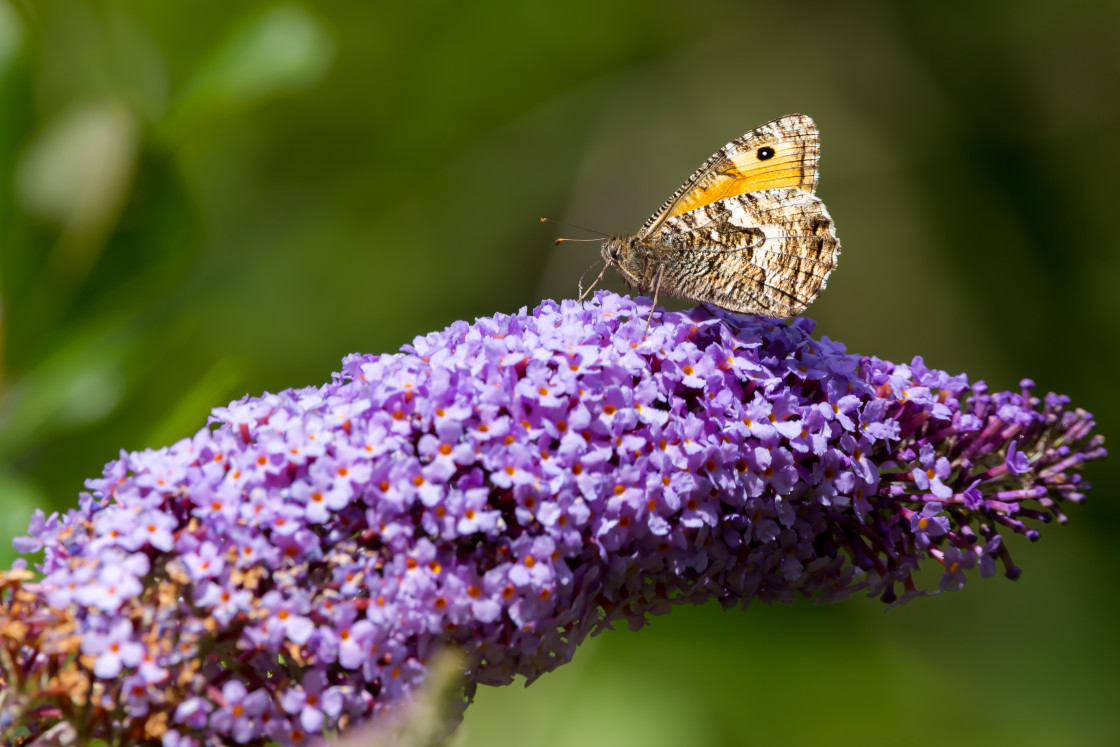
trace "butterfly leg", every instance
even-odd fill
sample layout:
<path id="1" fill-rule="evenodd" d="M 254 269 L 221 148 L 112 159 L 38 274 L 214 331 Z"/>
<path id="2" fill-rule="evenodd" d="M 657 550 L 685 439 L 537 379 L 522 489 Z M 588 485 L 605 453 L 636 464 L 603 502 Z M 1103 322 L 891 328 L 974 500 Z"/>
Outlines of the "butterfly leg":
<path id="1" fill-rule="evenodd" d="M 591 292 L 594 288 L 601 280 L 605 274 L 611 263 L 609 262 L 604 265 L 604 267 L 595 280 L 581 296 L 577 300 L 577 302 L 582 302 Z"/>
<path id="2" fill-rule="evenodd" d="M 654 283 L 651 307 L 643 335 L 643 340 L 648 333 L 648 331 L 656 306 L 662 274 L 664 269 L 664 265 L 659 265 Z"/>

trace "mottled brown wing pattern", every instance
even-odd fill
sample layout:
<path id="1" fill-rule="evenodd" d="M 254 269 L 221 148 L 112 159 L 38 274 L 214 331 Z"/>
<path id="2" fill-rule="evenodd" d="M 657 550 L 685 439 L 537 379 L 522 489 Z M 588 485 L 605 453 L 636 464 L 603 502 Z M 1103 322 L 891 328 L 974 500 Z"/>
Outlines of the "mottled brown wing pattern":
<path id="1" fill-rule="evenodd" d="M 637 233 L 639 238 L 650 236 L 668 219 L 739 194 L 782 187 L 797 187 L 811 193 L 815 191 L 818 177 L 819 139 L 817 128 L 810 117 L 799 114 L 793 114 L 774 120 L 747 133 L 726 145 L 714 154 L 651 216 Z"/>
<path id="2" fill-rule="evenodd" d="M 791 187 L 754 191 L 715 202 L 692 211 L 665 219 L 655 234 L 646 239 L 655 263 L 664 267 L 660 291 L 713 305 L 735 312 L 778 317 L 794 316 L 804 310 L 825 287 L 829 273 L 835 268 L 840 251 L 832 220 L 821 200 L 803 188 Z"/>

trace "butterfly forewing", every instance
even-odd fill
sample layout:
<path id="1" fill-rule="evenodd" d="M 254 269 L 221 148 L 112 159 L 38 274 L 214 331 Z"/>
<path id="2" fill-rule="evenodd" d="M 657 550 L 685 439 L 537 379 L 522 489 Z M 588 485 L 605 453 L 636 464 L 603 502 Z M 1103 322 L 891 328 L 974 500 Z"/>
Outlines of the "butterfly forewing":
<path id="1" fill-rule="evenodd" d="M 833 223 L 822 201 L 810 192 L 799 187 L 756 190 L 717 201 L 688 212 L 666 218 L 648 239 L 656 248 L 657 262 L 664 267 L 661 291 L 711 304 L 736 312 L 785 318 L 802 312 L 826 286 L 827 277 L 836 265 L 840 250 Z"/>
<path id="2" fill-rule="evenodd" d="M 726 145 L 710 157 L 646 222 L 637 234 L 640 239 L 650 235 L 667 219 L 740 194 L 782 187 L 797 187 L 811 193 L 815 190 L 818 176 L 819 140 L 817 129 L 810 117 L 794 114 L 774 120 L 747 133 Z"/>

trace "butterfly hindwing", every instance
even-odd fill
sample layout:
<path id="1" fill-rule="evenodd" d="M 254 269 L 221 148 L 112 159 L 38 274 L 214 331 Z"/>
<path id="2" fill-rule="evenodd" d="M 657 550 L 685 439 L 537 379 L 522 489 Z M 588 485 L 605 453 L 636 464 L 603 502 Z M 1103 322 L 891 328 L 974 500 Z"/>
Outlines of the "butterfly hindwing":
<path id="1" fill-rule="evenodd" d="M 836 265 L 841 250 L 831 218 L 821 200 L 800 186 L 756 190 L 726 198 L 665 219 L 648 239 L 664 268 L 662 289 L 668 293 L 711 304 L 739 313 L 761 314 L 772 317 L 787 317 L 800 313 L 825 288 L 828 275 Z"/>
<path id="2" fill-rule="evenodd" d="M 640 239 L 653 234 L 665 220 L 740 194 L 783 187 L 796 187 L 811 193 L 815 191 L 818 176 L 819 138 L 817 129 L 812 119 L 805 115 L 793 114 L 774 120 L 747 133 L 726 145 L 710 157 L 646 222 L 638 233 Z"/>

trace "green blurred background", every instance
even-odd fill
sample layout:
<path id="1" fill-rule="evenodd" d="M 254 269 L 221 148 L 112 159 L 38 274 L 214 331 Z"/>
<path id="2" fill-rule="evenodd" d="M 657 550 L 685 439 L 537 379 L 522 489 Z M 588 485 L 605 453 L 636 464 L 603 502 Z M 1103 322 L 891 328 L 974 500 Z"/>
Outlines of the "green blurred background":
<path id="1" fill-rule="evenodd" d="M 1113 2 L 938 4 L 487 2 L 457 3 L 0 0 L 0 290 L 3 300 L 0 400 L 0 558 L 35 506 L 63 509 L 118 450 L 164 445 L 199 429 L 210 408 L 242 395 L 324 382 L 346 352 L 384 352 L 453 321 L 572 296 L 580 273 L 597 255 L 591 243 L 551 247 L 558 231 L 536 220 L 549 214 L 609 231 L 632 231 L 711 151 L 751 127 L 788 112 L 810 113 L 823 131 L 821 195 L 836 220 L 845 253 L 827 292 L 811 309 L 821 331 L 858 352 L 904 361 L 920 353 L 929 364 L 1008 388 L 1027 375 L 1097 414 L 1102 433 L 1115 434 L 1120 258 L 1117 234 L 1120 156 L 1120 4 Z M 917 601 L 886 614 L 873 599 L 725 613 L 713 606 L 677 610 L 640 633 L 614 631 L 585 644 L 573 662 L 531 686 L 483 690 L 458 735 L 462 745 L 1031 745 L 1120 744 L 1120 665 L 1115 574 L 1105 562 L 1118 512 L 1116 459 L 1087 470 L 1097 489 L 1067 527 L 1048 527 L 1037 545 L 1011 541 L 1023 579 L 974 579 L 962 592 Z"/>

